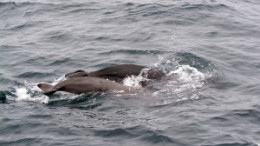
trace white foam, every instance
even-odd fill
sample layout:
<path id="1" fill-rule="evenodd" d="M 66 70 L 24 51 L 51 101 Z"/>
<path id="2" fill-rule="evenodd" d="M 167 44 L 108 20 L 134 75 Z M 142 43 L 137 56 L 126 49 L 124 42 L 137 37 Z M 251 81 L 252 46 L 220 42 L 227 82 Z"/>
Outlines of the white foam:
<path id="1" fill-rule="evenodd" d="M 192 67 L 188 65 L 180 65 L 176 67 L 178 68 L 177 69 L 170 72 L 169 75 L 174 75 L 178 77 L 178 80 L 186 83 L 193 82 L 198 82 L 204 80 L 206 78 L 205 74 L 204 74 L 196 69 L 197 68 Z"/>
<path id="2" fill-rule="evenodd" d="M 31 98 L 29 94 L 27 93 L 27 89 L 25 88 L 17 88 L 16 91 L 17 99 L 15 100 L 20 101 L 25 100 Z"/>
<path id="3" fill-rule="evenodd" d="M 137 88 L 142 88 L 142 85 L 140 84 L 142 81 L 146 81 L 150 79 L 147 79 L 147 74 L 148 76 L 147 72 L 149 71 L 149 68 L 144 68 L 144 70 L 143 68 L 138 76 L 131 75 L 133 76 L 126 77 L 123 81 L 123 84 L 127 86 L 129 86 Z"/>
<path id="4" fill-rule="evenodd" d="M 203 82 L 207 77 L 207 75 L 199 71 L 195 68 L 188 65 L 181 65 L 177 66 L 176 70 L 171 71 L 169 74 L 170 75 L 174 75 L 174 80 L 168 82 L 167 86 L 173 86 L 176 88 L 172 91 L 174 91 L 174 93 L 178 93 L 186 91 L 193 91 L 198 88 L 201 88 L 204 84 L 204 82 Z"/>
<path id="5" fill-rule="evenodd" d="M 175 68 L 170 71 L 167 75 L 171 77 L 171 79 L 166 82 L 160 90 L 155 92 L 152 96 L 158 96 L 158 94 L 162 93 L 166 95 L 165 99 L 164 100 L 174 99 L 176 103 L 177 102 L 180 102 L 190 100 L 197 100 L 199 99 L 199 95 L 200 89 L 204 86 L 205 82 L 204 82 L 208 77 L 209 79 L 210 75 L 206 73 L 201 72 L 197 69 L 188 65 L 177 65 Z"/>
<path id="6" fill-rule="evenodd" d="M 142 81 L 142 77 L 138 76 L 128 76 L 130 77 L 126 77 L 123 81 L 123 84 L 127 86 L 129 86 L 137 88 L 141 88 L 143 86 L 140 85 L 140 81 Z"/>
<path id="7" fill-rule="evenodd" d="M 43 94 L 42 95 L 42 90 L 38 87 L 36 83 L 27 83 L 25 80 L 24 82 L 24 87 L 15 87 L 16 95 L 17 96 L 16 101 L 29 101 L 38 102 L 46 104 L 49 102 L 49 97 Z M 58 78 L 53 80 L 51 84 L 50 82 L 51 85 L 55 85 L 60 82 L 66 80 L 65 75 L 63 75 Z M 79 95 L 70 97 L 72 99 L 76 98 Z"/>
<path id="8" fill-rule="evenodd" d="M 42 95 L 44 96 L 30 97 L 32 96 L 28 93 L 28 89 L 27 89 L 24 87 L 18 87 L 20 88 L 15 88 L 16 92 L 17 93 L 15 93 L 17 97 L 16 100 L 17 101 L 34 101 L 44 103 L 46 103 L 44 104 L 48 103 L 49 99 L 48 96 Z"/>

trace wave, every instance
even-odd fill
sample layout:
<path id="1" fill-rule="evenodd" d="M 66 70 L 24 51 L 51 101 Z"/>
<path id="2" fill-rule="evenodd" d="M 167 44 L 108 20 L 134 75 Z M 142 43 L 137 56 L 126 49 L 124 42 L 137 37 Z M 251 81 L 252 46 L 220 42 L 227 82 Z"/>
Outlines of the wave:
<path id="1" fill-rule="evenodd" d="M 4 91 L 0 91 L 0 105 L 2 103 L 6 103 L 7 102 L 6 99 L 6 92 Z"/>
<path id="2" fill-rule="evenodd" d="M 95 130 L 94 133 L 96 136 L 107 137 L 125 137 L 130 138 L 128 139 L 134 138 L 141 141 L 152 144 L 159 144 L 163 142 L 165 144 L 173 144 L 178 142 L 174 140 L 171 137 L 161 134 L 160 131 L 146 129 L 145 127 L 139 126 L 133 126 L 135 127 L 121 128 L 113 128 L 105 130 Z"/>
<path id="3" fill-rule="evenodd" d="M 123 50 L 117 50 L 109 51 L 101 53 L 99 54 L 102 55 L 109 55 L 122 54 L 137 55 L 135 54 L 139 55 L 146 54 L 146 55 L 148 54 L 152 54 L 156 55 L 158 54 L 162 54 L 166 53 L 166 51 L 154 50 L 137 50 L 129 49 L 125 49 Z"/>
<path id="4" fill-rule="evenodd" d="M 35 72 L 27 72 L 20 74 L 15 77 L 20 78 L 41 78 L 51 76 L 53 75 L 53 73 L 49 73 Z"/>

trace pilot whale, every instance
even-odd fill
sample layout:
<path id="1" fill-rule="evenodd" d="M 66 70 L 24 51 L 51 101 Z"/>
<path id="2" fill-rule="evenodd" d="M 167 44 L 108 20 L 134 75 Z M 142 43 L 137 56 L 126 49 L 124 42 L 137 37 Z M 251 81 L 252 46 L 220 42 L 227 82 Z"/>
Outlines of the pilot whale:
<path id="1" fill-rule="evenodd" d="M 66 80 L 62 81 L 55 85 L 45 84 L 47 83 L 41 83 L 37 85 L 46 95 L 50 95 L 58 91 L 65 91 L 71 93 L 77 94 L 86 93 L 105 92 L 110 93 L 118 91 L 122 91 L 125 93 L 129 93 L 136 92 L 139 90 L 138 89 L 115 82 L 101 78 L 95 77 L 73 77 L 75 78 L 70 78 Z"/>
<path id="2" fill-rule="evenodd" d="M 122 64 L 120 65 L 116 65 L 101 69 L 96 71 L 90 72 L 86 72 L 82 70 L 78 70 L 70 73 L 68 73 L 64 76 L 67 78 L 81 77 L 88 76 L 104 78 L 115 81 L 120 82 L 125 78 L 132 75 L 137 76 L 141 74 L 142 76 L 152 80 L 161 80 L 165 78 L 166 76 L 165 74 L 155 69 L 149 68 L 145 66 L 130 64 Z"/>

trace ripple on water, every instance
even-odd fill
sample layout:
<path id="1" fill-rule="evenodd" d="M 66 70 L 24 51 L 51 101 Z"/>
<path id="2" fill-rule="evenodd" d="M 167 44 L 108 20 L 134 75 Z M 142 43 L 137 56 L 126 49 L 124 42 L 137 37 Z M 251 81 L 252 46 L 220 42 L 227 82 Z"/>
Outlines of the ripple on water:
<path id="1" fill-rule="evenodd" d="M 143 143 L 155 145 L 158 144 L 163 144 L 167 145 L 172 144 L 181 144 L 179 141 L 168 136 L 164 135 L 159 131 L 155 130 L 149 130 L 142 126 L 133 126 L 135 127 L 121 128 L 115 128 L 104 130 L 95 130 L 94 132 L 96 136 L 100 136 L 104 138 L 108 138 L 119 139 L 123 137 L 129 139 L 135 139 L 135 140 L 143 142 Z"/>
<path id="2" fill-rule="evenodd" d="M 53 73 L 49 73 L 37 72 L 27 72 L 20 74 L 15 77 L 20 78 L 40 78 L 52 76 L 55 75 Z"/>
<path id="3" fill-rule="evenodd" d="M 162 54 L 166 53 L 164 51 L 156 50 L 131 50 L 133 49 L 129 50 L 125 49 L 123 50 L 116 50 L 100 53 L 100 54 L 104 55 L 108 55 L 123 54 L 136 55 L 138 55 L 147 54 L 145 55 L 149 54 L 153 54 L 155 55 Z"/>

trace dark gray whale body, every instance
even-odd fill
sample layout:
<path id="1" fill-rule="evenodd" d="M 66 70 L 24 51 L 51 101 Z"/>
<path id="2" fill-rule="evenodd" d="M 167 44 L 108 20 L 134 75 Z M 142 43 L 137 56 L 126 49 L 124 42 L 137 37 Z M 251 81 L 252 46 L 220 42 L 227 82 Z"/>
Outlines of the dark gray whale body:
<path id="1" fill-rule="evenodd" d="M 112 92 L 117 91 L 132 92 L 136 92 L 137 90 L 135 88 L 121 84 L 120 84 L 125 77 L 133 75 L 137 76 L 140 75 L 147 78 L 147 79 L 151 79 L 152 82 L 155 81 L 161 80 L 165 78 L 165 74 L 162 73 L 154 69 L 151 69 L 144 66 L 129 64 L 124 64 L 120 65 L 117 65 L 109 67 L 88 73 L 82 70 L 80 70 L 66 74 L 65 76 L 67 79 L 58 83 L 57 85 L 52 85 L 41 83 L 43 84 L 38 84 L 38 87 L 43 90 L 44 94 L 49 95 L 53 94 L 57 91 L 64 91 L 77 94 L 85 93 L 102 92 Z M 141 82 L 141 83 L 143 87 L 147 85 L 149 81 L 147 82 L 145 81 Z"/>
<path id="2" fill-rule="evenodd" d="M 43 90 L 44 94 L 49 95 L 50 95 L 56 92 L 57 91 L 64 91 L 76 94 L 86 93 L 105 92 L 109 92 L 122 91 L 126 93 L 132 92 L 136 92 L 137 91 L 135 88 L 127 86 L 108 80 L 100 78 L 94 77 L 75 77 L 60 82 L 56 85 L 53 86 L 53 85 L 42 83 L 37 85 L 39 88 Z"/>
<path id="3" fill-rule="evenodd" d="M 140 74 L 148 79 L 155 80 L 160 80 L 164 78 L 165 78 L 165 74 L 154 69 L 153 69 L 143 66 L 131 64 L 120 64 L 122 65 L 117 65 L 109 67 L 88 73 L 82 70 L 80 70 L 66 74 L 65 77 L 68 78 L 80 77 L 87 76 L 97 77 L 104 78 L 115 81 L 119 82 L 123 80 L 125 77 L 133 75 L 137 76 Z M 145 70 L 146 69 L 148 70 Z"/>

